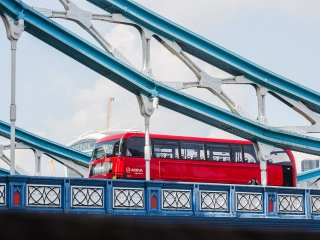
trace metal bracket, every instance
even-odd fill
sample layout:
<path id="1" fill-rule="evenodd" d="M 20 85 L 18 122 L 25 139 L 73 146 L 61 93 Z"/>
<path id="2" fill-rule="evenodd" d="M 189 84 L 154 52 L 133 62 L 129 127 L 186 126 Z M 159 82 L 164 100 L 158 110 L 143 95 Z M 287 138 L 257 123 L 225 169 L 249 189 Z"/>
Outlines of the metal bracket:
<path id="1" fill-rule="evenodd" d="M 92 21 L 91 23 L 92 17 L 92 13 L 89 12 L 81 9 L 71 1 L 68 1 L 68 3 L 65 7 L 66 11 L 66 15 L 68 19 L 78 22 L 78 23 L 83 25 L 86 28 L 90 28 L 92 25 Z"/>
<path id="2" fill-rule="evenodd" d="M 1 19 L 2 18 L 6 29 L 7 37 L 10 40 L 8 41 L 14 42 L 12 45 L 12 49 L 16 49 L 16 41 L 19 39 L 23 32 L 25 27 L 23 18 L 18 20 L 19 21 L 14 21 L 12 18 L 7 15 L 3 14 L 5 15 L 1 15 Z"/>
<path id="3" fill-rule="evenodd" d="M 320 115 L 312 111 L 301 102 L 299 101 L 293 100 L 284 96 L 278 94 L 272 93 L 275 96 L 281 101 L 302 116 L 308 121 L 312 124 L 309 126 L 284 126 L 280 127 L 281 129 L 293 131 L 301 134 L 314 133 L 320 133 Z"/>
<path id="4" fill-rule="evenodd" d="M 269 90 L 267 88 L 260 86 L 256 86 L 256 93 L 258 104 L 258 122 L 260 123 L 267 124 L 266 107 L 266 101 L 265 103 L 266 96 Z"/>
<path id="5" fill-rule="evenodd" d="M 0 156 L 1 158 L 4 154 L 4 149 L 5 151 L 4 146 L 5 145 L 0 145 Z"/>
<path id="6" fill-rule="evenodd" d="M 158 97 L 154 97 L 150 99 L 150 98 L 142 94 L 136 96 L 138 101 L 141 114 L 144 117 L 151 117 L 151 116 L 158 107 L 159 99 Z"/>
<path id="7" fill-rule="evenodd" d="M 200 74 L 199 86 L 197 87 L 201 88 L 205 88 L 209 89 L 214 92 L 215 92 L 216 95 L 220 95 L 222 93 L 222 89 L 221 87 L 222 83 L 222 79 L 220 78 L 215 78 L 211 76 L 204 71 L 201 71 Z"/>
<path id="8" fill-rule="evenodd" d="M 105 50 L 121 61 L 127 64 L 132 67 L 134 67 L 132 63 L 117 49 L 113 46 L 107 41 L 105 39 L 93 25 L 92 20 L 98 20 L 112 22 L 127 24 L 132 24 L 132 22 L 128 20 L 120 14 L 112 14 L 114 15 L 106 14 L 94 14 L 90 12 L 83 10 L 71 1 L 67 0 L 59 0 L 65 9 L 65 11 L 54 11 L 50 9 L 42 8 L 33 8 L 40 12 L 44 15 L 50 18 L 59 18 L 73 21 L 78 24 L 92 36 Z"/>
<path id="9" fill-rule="evenodd" d="M 16 142 L 16 149 L 32 149 L 33 151 L 33 148 L 27 145 L 22 142 L 18 142 L 17 144 Z"/>
<path id="10" fill-rule="evenodd" d="M 37 176 L 41 176 L 41 158 L 43 154 L 43 152 L 39 150 L 35 149 L 33 149 L 35 157 L 35 171 L 34 175 Z"/>
<path id="11" fill-rule="evenodd" d="M 154 78 L 153 73 L 152 75 L 151 60 L 150 52 L 151 54 L 150 47 L 152 37 L 154 33 L 144 28 L 142 28 L 140 32 L 142 43 L 142 58 L 143 64 L 142 62 L 142 67 L 141 71 L 148 76 Z"/>

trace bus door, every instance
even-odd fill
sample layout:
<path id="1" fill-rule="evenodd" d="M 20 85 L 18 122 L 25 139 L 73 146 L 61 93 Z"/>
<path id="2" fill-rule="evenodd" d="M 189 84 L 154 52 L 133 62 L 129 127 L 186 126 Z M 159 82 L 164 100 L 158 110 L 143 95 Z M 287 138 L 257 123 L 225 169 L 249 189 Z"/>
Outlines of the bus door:
<path id="1" fill-rule="evenodd" d="M 130 137 L 132 138 L 125 139 L 123 146 L 123 176 L 124 178 L 139 179 L 145 179 L 145 164 L 144 153 L 145 139 L 140 137 Z"/>

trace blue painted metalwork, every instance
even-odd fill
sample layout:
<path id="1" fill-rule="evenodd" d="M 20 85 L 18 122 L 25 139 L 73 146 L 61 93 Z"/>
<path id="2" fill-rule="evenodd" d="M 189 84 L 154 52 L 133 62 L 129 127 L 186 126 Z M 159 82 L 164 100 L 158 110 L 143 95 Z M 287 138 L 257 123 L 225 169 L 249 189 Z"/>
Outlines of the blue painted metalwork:
<path id="1" fill-rule="evenodd" d="M 20 128 L 16 128 L 16 139 L 18 142 L 22 142 L 29 146 L 45 152 L 45 153 L 68 160 L 71 160 L 76 163 L 80 165 L 88 167 L 90 160 L 90 156 L 69 147 L 54 142 L 38 136 Z M 10 125 L 0 120 L 0 135 L 5 137 L 9 137 L 10 133 Z"/>
<path id="2" fill-rule="evenodd" d="M 204 218 L 220 217 L 225 218 L 258 218 L 265 219 L 269 218 L 294 219 L 305 219 L 320 220 L 320 190 L 314 190 L 291 188 L 262 187 L 258 186 L 205 184 L 191 183 L 114 180 L 110 180 L 66 178 L 59 178 L 16 176 L 0 176 L 0 211 L 15 210 L 48 212 L 83 213 L 117 215 L 162 216 L 180 217 L 184 216 Z"/>
<path id="3" fill-rule="evenodd" d="M 0 169 L 0 175 L 9 175 L 10 173 L 11 172 L 5 169 L 1 168 Z"/>
<path id="4" fill-rule="evenodd" d="M 314 169 L 303 172 L 298 174 L 297 177 L 297 181 L 299 182 L 303 182 L 313 180 L 317 180 L 320 176 L 320 169 L 318 168 L 316 169 Z"/>
<path id="5" fill-rule="evenodd" d="M 0 2 L 0 11 L 9 15 L 15 19 L 19 18 L 23 19 L 26 25 L 26 31 L 59 50 L 95 71 L 115 82 L 115 83 L 137 95 L 141 93 L 148 96 L 152 96 L 156 93 L 159 100 L 159 104 L 170 109 L 239 136 L 254 141 L 259 141 L 279 147 L 286 148 L 313 154 L 320 154 L 320 141 L 317 139 L 287 132 L 275 128 L 264 126 L 255 122 L 236 115 L 210 104 L 186 94 L 179 92 L 144 75 L 138 71 L 125 64 L 74 34 L 59 25 L 55 22 L 47 18 L 23 3 L 19 1 L 4 0 Z"/>
<path id="6" fill-rule="evenodd" d="M 235 76 L 243 75 L 254 82 L 276 92 L 284 95 L 290 98 L 301 101 L 311 109 L 320 113 L 320 95 L 319 93 L 261 67 L 226 49 L 199 35 L 172 22 L 131 0 L 86 0 L 111 13 L 120 13 L 132 21 L 150 30 L 159 35 L 178 43 L 181 48 L 186 52 L 219 68 Z"/>

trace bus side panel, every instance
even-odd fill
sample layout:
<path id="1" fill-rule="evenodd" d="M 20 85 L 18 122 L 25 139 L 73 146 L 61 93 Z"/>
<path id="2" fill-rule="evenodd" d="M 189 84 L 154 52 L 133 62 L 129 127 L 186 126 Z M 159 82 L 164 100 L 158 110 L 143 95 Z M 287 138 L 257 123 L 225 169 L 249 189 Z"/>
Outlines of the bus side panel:
<path id="1" fill-rule="evenodd" d="M 150 165 L 151 169 L 150 168 L 151 179 L 156 180 L 176 181 L 199 182 L 226 183 L 229 184 L 248 184 L 251 179 L 255 179 L 261 184 L 261 177 L 260 166 L 259 164 L 215 162 L 202 161 L 182 160 L 156 159 L 152 158 Z M 145 179 L 145 161 L 143 158 L 129 157 L 122 157 L 123 161 L 122 170 L 117 170 L 124 173 L 123 177 L 130 179 Z M 275 186 L 281 186 L 284 184 L 283 179 L 283 171 L 281 165 L 273 165 L 267 164 L 267 171 L 268 185 Z"/>
<path id="2" fill-rule="evenodd" d="M 124 178 L 124 164 L 123 157 L 119 156 L 121 157 L 117 157 L 113 159 L 112 179 L 113 178 L 117 179 L 121 178 L 120 179 Z"/>
<path id="3" fill-rule="evenodd" d="M 181 160 L 159 160 L 159 179 L 162 180 L 181 181 L 200 182 L 213 182 L 218 183 L 241 184 L 248 184 L 250 180 L 254 178 L 261 184 L 260 164 L 234 163 L 216 162 Z M 281 166 L 273 166 L 269 165 L 267 168 L 268 185 L 279 186 L 283 185 L 282 168 Z"/>
<path id="4" fill-rule="evenodd" d="M 144 158 L 132 157 L 123 157 L 123 168 L 124 178 L 133 179 L 145 179 L 145 162 Z"/>

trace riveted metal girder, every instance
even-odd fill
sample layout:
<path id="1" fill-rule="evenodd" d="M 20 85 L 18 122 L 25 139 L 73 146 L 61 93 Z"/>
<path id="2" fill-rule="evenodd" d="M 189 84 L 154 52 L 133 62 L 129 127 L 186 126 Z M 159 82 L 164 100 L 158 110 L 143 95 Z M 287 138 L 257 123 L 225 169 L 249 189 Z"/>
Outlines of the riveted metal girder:
<path id="1" fill-rule="evenodd" d="M 78 164 L 83 166 L 88 167 L 90 160 L 90 156 L 65 146 L 46 139 L 19 128 L 16 128 L 16 139 L 18 142 L 22 142 L 26 145 L 31 148 L 40 150 L 44 152 L 49 155 L 59 157 L 63 159 L 67 159 L 73 161 Z M 10 125 L 0 120 L 0 135 L 4 137 L 10 137 Z"/>
<path id="2" fill-rule="evenodd" d="M 26 31 L 90 68 L 113 81 L 122 87 L 137 95 L 142 94 L 150 97 L 155 91 L 159 100 L 159 104 L 180 113 L 221 129 L 239 136 L 253 141 L 266 143 L 277 147 L 286 148 L 313 154 L 320 154 L 320 141 L 317 139 L 296 134 L 262 125 L 234 114 L 186 94 L 177 91 L 156 81 L 136 70 L 107 53 L 87 42 L 31 8 L 19 1 L 4 0 L 0 2 L 0 10 L 15 18 L 22 17 L 26 25 Z"/>
<path id="3" fill-rule="evenodd" d="M 145 28 L 150 30 L 158 35 L 178 43 L 182 50 L 227 72 L 235 76 L 243 75 L 255 83 L 277 93 L 301 102 L 314 111 L 320 114 L 320 94 L 317 92 L 296 83 L 259 66 L 247 60 L 236 54 L 229 51 L 207 39 L 192 32 L 172 22 L 138 4 L 131 0 L 86 0 L 89 2 L 111 13 L 121 13 L 127 18 Z"/>

